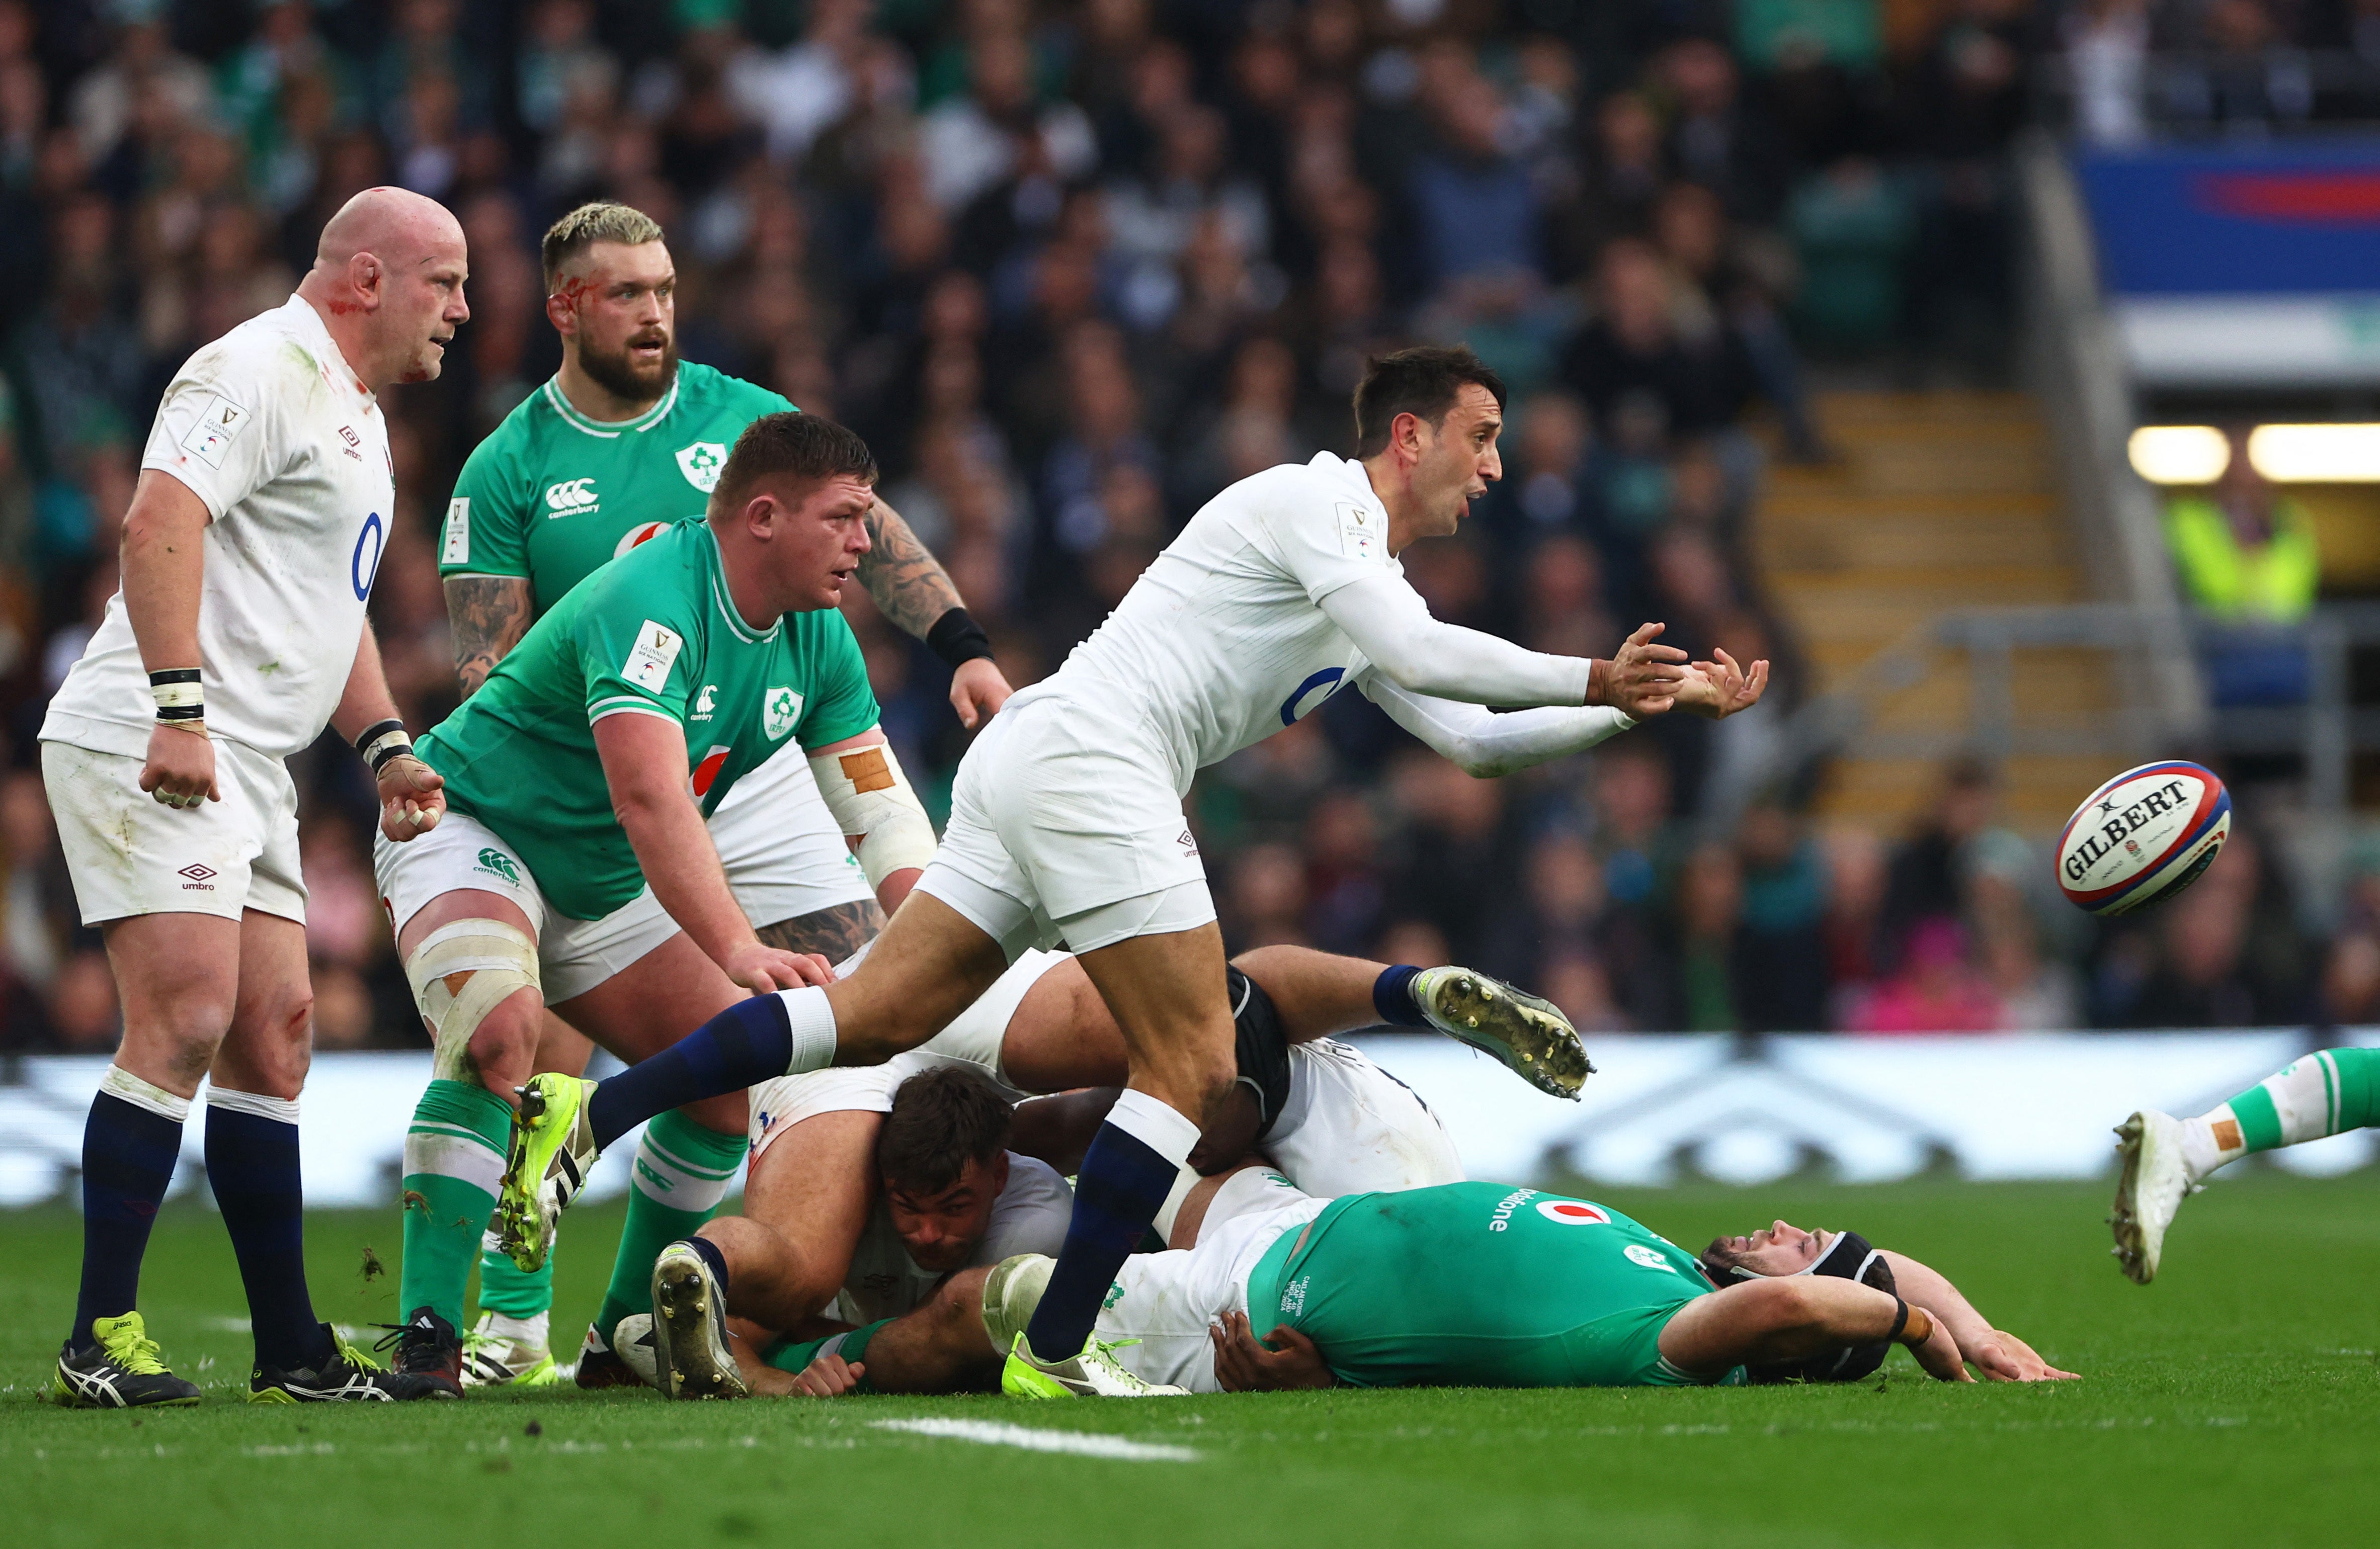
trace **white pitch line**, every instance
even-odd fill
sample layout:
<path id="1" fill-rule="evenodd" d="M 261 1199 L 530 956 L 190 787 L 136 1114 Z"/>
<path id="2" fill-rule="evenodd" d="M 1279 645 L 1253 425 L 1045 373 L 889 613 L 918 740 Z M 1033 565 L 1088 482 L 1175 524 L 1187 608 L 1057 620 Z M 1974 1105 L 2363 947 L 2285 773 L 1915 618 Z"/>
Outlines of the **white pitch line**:
<path id="1" fill-rule="evenodd" d="M 1194 1462 L 1202 1456 L 1191 1447 L 1136 1442 L 1111 1435 L 1033 1428 L 1009 1423 L 940 1418 L 882 1420 L 871 1422 L 874 1428 L 1037 1451 L 1067 1454 L 1120 1460 Z"/>

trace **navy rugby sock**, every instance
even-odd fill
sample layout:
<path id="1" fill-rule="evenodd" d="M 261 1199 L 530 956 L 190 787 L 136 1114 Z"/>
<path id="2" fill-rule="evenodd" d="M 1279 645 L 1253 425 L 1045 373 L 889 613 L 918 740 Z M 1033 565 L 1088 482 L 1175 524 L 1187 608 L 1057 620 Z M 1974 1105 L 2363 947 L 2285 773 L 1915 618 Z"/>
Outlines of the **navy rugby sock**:
<path id="1" fill-rule="evenodd" d="M 1421 972 L 1419 967 L 1400 964 L 1387 968 L 1377 977 L 1373 989 L 1373 998 L 1376 1010 L 1386 1024 L 1427 1028 L 1430 1024 L 1412 994 L 1412 984 Z"/>
<path id="2" fill-rule="evenodd" d="M 1043 1361 L 1061 1361 L 1081 1351 L 1116 1276 L 1165 1201 L 1198 1137 L 1197 1126 L 1152 1095 L 1127 1089 L 1098 1131 L 1082 1162 L 1067 1236 L 1047 1288 L 1027 1325 L 1026 1337 L 1033 1352 Z"/>
<path id="3" fill-rule="evenodd" d="M 236 1253 L 249 1308 L 257 1364 L 286 1370 L 317 1366 L 334 1353 L 328 1334 L 311 1308 L 303 1259 L 302 1192 L 297 1102 L 216 1087 L 209 1088 L 204 1144 L 208 1180 Z"/>
<path id="4" fill-rule="evenodd" d="M 770 993 L 737 1002 L 667 1049 L 600 1083 L 589 1102 L 589 1117 L 598 1148 L 608 1148 L 622 1135 L 660 1114 L 705 1098 L 735 1092 L 787 1073 L 793 1059 L 792 1025 L 780 996 Z"/>
<path id="5" fill-rule="evenodd" d="M 79 1350 L 94 1343 L 93 1319 L 121 1315 L 136 1309 L 140 1269 L 152 1226 L 177 1161 L 188 1101 L 111 1067 L 88 1115 L 82 1154 L 84 1253 L 75 1320 L 67 1344 Z M 131 1099 L 118 1092 L 134 1088 Z"/>

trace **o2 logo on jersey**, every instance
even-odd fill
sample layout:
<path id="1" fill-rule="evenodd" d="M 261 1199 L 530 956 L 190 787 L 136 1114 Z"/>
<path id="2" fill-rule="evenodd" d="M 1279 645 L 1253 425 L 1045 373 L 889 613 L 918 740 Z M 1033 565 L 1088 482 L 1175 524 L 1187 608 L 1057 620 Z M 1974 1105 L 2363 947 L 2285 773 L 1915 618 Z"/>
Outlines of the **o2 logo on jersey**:
<path id="1" fill-rule="evenodd" d="M 706 796 L 715 783 L 732 750 L 728 744 L 713 744 L 691 771 L 688 789 L 698 801 Z"/>
<path id="2" fill-rule="evenodd" d="M 1539 1202 L 1535 1207 L 1537 1213 L 1549 1220 L 1567 1225 L 1609 1225 L 1610 1216 L 1597 1206 L 1580 1201 L 1549 1199 Z"/>
<path id="3" fill-rule="evenodd" d="M 1333 667 L 1318 671 L 1305 679 L 1281 704 L 1279 713 L 1283 726 L 1289 726 L 1329 698 L 1343 683 L 1344 668 Z"/>
<path id="4" fill-rule="evenodd" d="M 358 536 L 351 559 L 351 582 L 355 597 L 359 602 L 367 599 L 384 550 L 385 534 L 382 517 L 377 512 L 369 514 Z M 369 546 L 369 562 L 365 557 Z"/>
<path id="5" fill-rule="evenodd" d="M 613 558 L 617 558 L 656 537 L 665 530 L 670 524 L 659 522 L 647 522 L 638 525 L 624 535 L 615 547 Z"/>

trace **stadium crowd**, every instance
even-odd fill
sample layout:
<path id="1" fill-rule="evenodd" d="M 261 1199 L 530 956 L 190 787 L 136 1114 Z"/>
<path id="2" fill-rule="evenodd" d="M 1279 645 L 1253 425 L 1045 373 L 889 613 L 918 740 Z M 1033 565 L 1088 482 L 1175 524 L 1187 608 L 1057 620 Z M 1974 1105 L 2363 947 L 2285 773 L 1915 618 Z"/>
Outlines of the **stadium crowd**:
<path id="1" fill-rule="evenodd" d="M 115 586 L 117 533 L 157 393 L 189 350 L 286 297 L 327 214 L 359 188 L 392 181 L 448 202 L 470 239 L 472 318 L 442 380 L 389 402 L 399 507 L 372 604 L 393 686 L 418 732 L 456 696 L 432 536 L 462 458 L 559 360 L 540 297 L 535 241 L 555 214 L 597 195 L 634 203 L 664 224 L 678 267 L 680 351 L 852 423 L 882 458 L 885 494 L 943 560 L 1019 685 L 1050 672 L 1204 500 L 1238 477 L 1349 442 L 1347 397 L 1366 352 L 1417 339 L 1468 339 L 1513 386 L 1504 478 L 1459 539 L 1416 547 L 1406 565 L 1437 615 L 1556 651 L 1606 653 L 1635 621 L 1663 618 L 1680 643 L 1778 660 L 1777 704 L 1726 726 L 1663 721 L 1574 764 L 1475 782 L 1348 695 L 1204 780 L 1193 805 L 1233 947 L 1288 941 L 1414 962 L 1470 962 L 1548 993 L 1588 1029 L 1864 1030 L 2231 1023 L 2368 1014 L 2380 997 L 2380 875 L 2364 884 L 2335 944 L 2301 936 L 2252 832 L 2153 932 L 2099 936 L 2053 898 L 2036 849 L 1994 823 L 1988 771 L 1955 770 L 1918 833 L 1817 832 L 1786 805 L 1758 805 L 1728 835 L 1701 821 L 1713 776 L 1792 700 L 1795 654 L 1752 586 L 1737 534 L 1766 456 L 1824 457 L 1802 387 L 1807 356 L 1989 376 L 2009 334 L 2010 138 L 2026 118 L 2033 61 L 2154 6 L 1964 0 L 1722 6 L 1682 0 L 1318 0 L 1197 6 L 1150 0 L 526 0 L 0 2 L 0 1051 L 112 1048 L 117 1010 L 96 932 L 79 928 L 38 776 L 34 730 Z M 418 1047 L 420 1035 L 370 877 L 371 790 L 350 752 L 326 744 L 298 762 L 319 1047 Z M 856 587 L 850 605 L 896 747 L 938 806 L 963 745 L 934 658 L 883 624 Z"/>

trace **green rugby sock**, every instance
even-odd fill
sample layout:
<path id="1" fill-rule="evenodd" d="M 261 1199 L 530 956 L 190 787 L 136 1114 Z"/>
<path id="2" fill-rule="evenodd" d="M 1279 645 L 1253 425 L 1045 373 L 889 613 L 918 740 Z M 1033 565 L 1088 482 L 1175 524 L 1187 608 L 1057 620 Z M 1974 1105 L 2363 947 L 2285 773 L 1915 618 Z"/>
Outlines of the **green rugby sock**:
<path id="1" fill-rule="evenodd" d="M 535 1272 L 522 1272 L 498 1246 L 493 1232 L 483 1235 L 480 1257 L 480 1281 L 479 1304 L 481 1310 L 525 1321 L 550 1311 L 552 1301 L 553 1258 L 559 1240 L 550 1246 L 545 1263 Z"/>
<path id="2" fill-rule="evenodd" d="M 885 1319 L 820 1339 L 798 1341 L 779 1339 L 760 1354 L 767 1365 L 791 1373 L 799 1373 L 822 1353 L 839 1354 L 847 1363 L 859 1364 L 864 1361 L 865 1352 L 874 1335 L 894 1320 Z M 863 1376 L 854 1392 L 869 1393 L 876 1391 L 869 1380 Z"/>
<path id="3" fill-rule="evenodd" d="M 472 1261 L 495 1204 L 511 1131 L 513 1110 L 502 1098 L 470 1083 L 434 1079 L 418 1105 L 405 1141 L 403 1252 L 399 1286 L 399 1318 L 425 1306 L 460 1329 Z"/>
<path id="4" fill-rule="evenodd" d="M 2193 1180 L 2244 1155 L 2292 1145 L 2380 1123 L 2380 1049 L 2350 1047 L 2321 1051 L 2298 1060 L 2210 1112 L 2186 1121 L 2185 1149 Z"/>
<path id="5" fill-rule="evenodd" d="M 747 1151 L 745 1135 L 718 1134 L 673 1109 L 649 1122 L 634 1160 L 628 1209 L 610 1283 L 594 1327 L 598 1337 L 607 1349 L 620 1319 L 650 1311 L 650 1287 L 653 1262 L 671 1242 L 692 1236 L 719 1208 Z"/>

